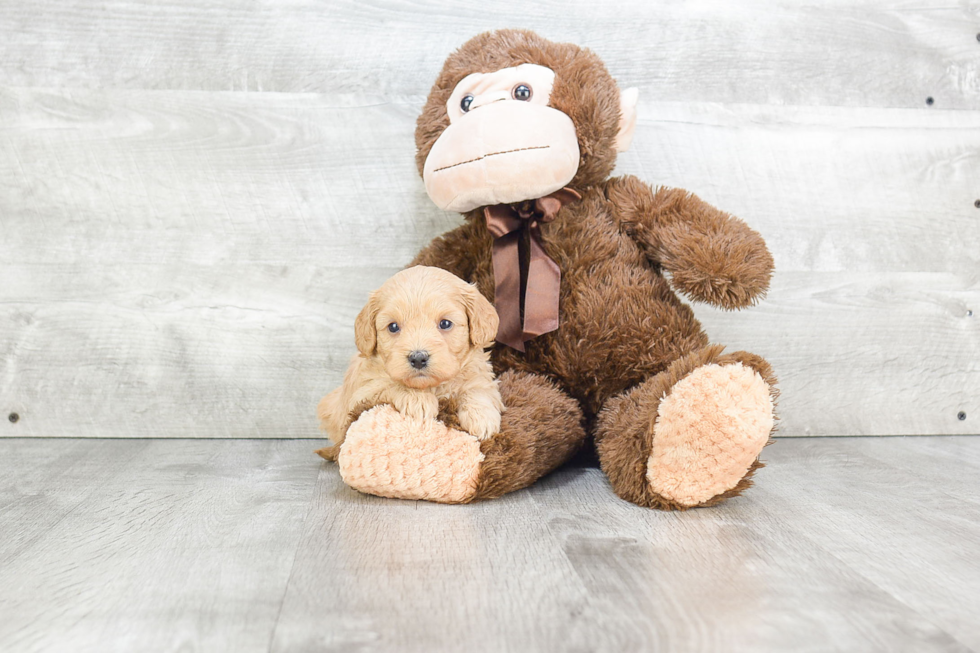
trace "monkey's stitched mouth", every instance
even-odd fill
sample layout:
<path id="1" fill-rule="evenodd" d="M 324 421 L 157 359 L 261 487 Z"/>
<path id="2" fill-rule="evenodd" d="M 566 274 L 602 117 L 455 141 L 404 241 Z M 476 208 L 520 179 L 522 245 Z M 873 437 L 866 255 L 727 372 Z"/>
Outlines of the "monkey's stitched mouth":
<path id="1" fill-rule="evenodd" d="M 551 147 L 545 144 L 544 146 L 535 146 L 512 149 L 511 150 L 489 153 L 476 158 L 446 166 L 433 170 L 434 173 L 455 167 L 482 160 L 489 157 L 499 155 L 529 150 L 548 149 Z"/>

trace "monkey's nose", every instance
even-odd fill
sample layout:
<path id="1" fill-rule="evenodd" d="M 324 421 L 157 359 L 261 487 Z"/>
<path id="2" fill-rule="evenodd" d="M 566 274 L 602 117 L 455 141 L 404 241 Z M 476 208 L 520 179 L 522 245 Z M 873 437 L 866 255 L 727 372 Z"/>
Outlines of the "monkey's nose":
<path id="1" fill-rule="evenodd" d="M 416 369 L 420 370 L 426 367 L 429 359 L 429 353 L 426 351 L 417 350 L 412 352 L 408 355 L 408 359 L 411 366 Z"/>
<path id="2" fill-rule="evenodd" d="M 491 104 L 498 101 L 504 101 L 508 100 L 510 96 L 509 91 L 499 91 L 495 93 L 485 93 L 477 96 L 468 109 L 471 111 L 477 108 Z"/>

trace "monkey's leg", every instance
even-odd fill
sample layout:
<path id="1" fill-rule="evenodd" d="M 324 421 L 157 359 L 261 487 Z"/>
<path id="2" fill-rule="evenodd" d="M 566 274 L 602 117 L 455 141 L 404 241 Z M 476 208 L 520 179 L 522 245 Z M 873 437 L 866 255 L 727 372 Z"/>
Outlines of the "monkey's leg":
<path id="1" fill-rule="evenodd" d="M 618 496 L 639 505 L 663 509 L 682 509 L 713 505 L 742 492 L 752 485 L 750 478 L 762 464 L 758 458 L 775 427 L 774 401 L 777 395 L 774 376 L 768 363 L 760 357 L 744 352 L 722 355 L 722 346 L 712 345 L 678 359 L 666 370 L 608 401 L 599 414 L 595 437 L 601 465 Z"/>
<path id="2" fill-rule="evenodd" d="M 500 391 L 505 405 L 500 432 L 481 442 L 471 435 L 433 420 L 410 420 L 389 406 L 380 406 L 365 413 L 352 424 L 340 449 L 338 459 L 342 476 L 347 484 L 360 491 L 381 496 L 448 503 L 466 503 L 474 500 L 493 498 L 529 485 L 567 460 L 580 448 L 585 437 L 581 411 L 577 403 L 543 377 L 509 370 L 500 376 Z"/>

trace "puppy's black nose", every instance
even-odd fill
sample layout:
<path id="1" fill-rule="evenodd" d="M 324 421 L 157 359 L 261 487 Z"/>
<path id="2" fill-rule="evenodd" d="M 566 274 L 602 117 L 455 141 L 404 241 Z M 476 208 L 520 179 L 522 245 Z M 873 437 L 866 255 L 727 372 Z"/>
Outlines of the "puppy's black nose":
<path id="1" fill-rule="evenodd" d="M 418 370 L 420 370 L 426 367 L 429 359 L 429 353 L 426 351 L 421 351 L 417 350 L 412 352 L 408 355 L 408 359 L 412 367 Z"/>

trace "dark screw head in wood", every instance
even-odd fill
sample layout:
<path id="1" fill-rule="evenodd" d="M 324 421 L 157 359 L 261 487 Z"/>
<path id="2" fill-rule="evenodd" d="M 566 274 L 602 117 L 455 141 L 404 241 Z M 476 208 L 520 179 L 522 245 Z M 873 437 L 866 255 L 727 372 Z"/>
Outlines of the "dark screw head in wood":
<path id="1" fill-rule="evenodd" d="M 16 423 L 18 422 L 20 418 L 18 414 L 14 412 L 9 414 L 8 419 L 11 423 Z"/>
<path id="2" fill-rule="evenodd" d="M 980 199 L 976 199 L 974 203 L 975 208 L 976 208 L 980 209 Z"/>
<path id="3" fill-rule="evenodd" d="M 979 40 L 980 42 L 980 34 L 979 32 L 976 36 L 978 42 Z"/>
<path id="4" fill-rule="evenodd" d="M 926 98 L 926 104 L 931 106 L 932 105 L 934 104 L 934 98 L 930 96 Z"/>
<path id="5" fill-rule="evenodd" d="M 958 420 L 963 421 L 966 419 L 966 413 L 962 411 L 960 411 L 957 415 Z"/>

